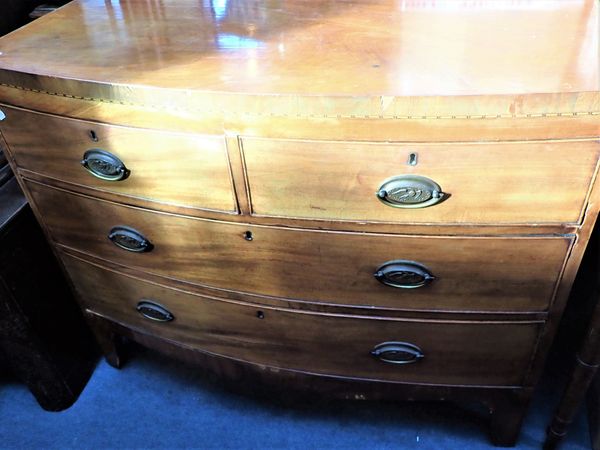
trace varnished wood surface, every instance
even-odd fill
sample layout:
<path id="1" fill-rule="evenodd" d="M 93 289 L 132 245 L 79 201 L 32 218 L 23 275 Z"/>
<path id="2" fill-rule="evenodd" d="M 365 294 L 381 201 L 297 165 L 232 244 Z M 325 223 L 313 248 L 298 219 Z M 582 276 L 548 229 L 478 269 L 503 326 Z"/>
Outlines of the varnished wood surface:
<path id="1" fill-rule="evenodd" d="M 448 310 L 385 308 L 368 305 L 364 306 L 327 303 L 319 303 L 261 295 L 245 292 L 228 291 L 182 280 L 178 280 L 148 272 L 142 272 L 138 269 L 112 261 L 96 257 L 86 252 L 81 252 L 70 247 L 56 246 L 60 254 L 66 254 L 85 261 L 90 264 L 106 268 L 118 273 L 132 277 L 140 277 L 151 283 L 165 285 L 171 288 L 214 299 L 240 302 L 256 305 L 257 309 L 262 305 L 316 313 L 351 315 L 367 317 L 381 317 L 422 320 L 424 318 L 435 320 L 512 321 L 546 321 L 549 311 L 478 311 L 466 310 L 462 311 Z"/>
<path id="2" fill-rule="evenodd" d="M 0 41 L 0 103 L 103 124 L 101 130 L 130 126 L 154 130 L 126 140 L 128 147 L 165 131 L 224 136 L 240 213 L 226 217 L 236 224 L 217 221 L 223 214 L 187 205 L 193 197 L 155 201 L 149 192 L 158 176 L 135 194 L 108 190 L 48 169 L 49 161 L 31 170 L 16 167 L 29 149 L 15 152 L 5 130 L 19 127 L 18 123 L 0 123 L 1 140 L 36 212 L 52 238 L 74 247 L 56 246 L 102 264 L 121 263 L 123 275 L 96 268 L 70 271 L 76 286 L 89 286 L 81 296 L 97 312 L 133 328 L 122 334 L 156 333 L 187 349 L 229 354 L 231 327 L 222 319 L 204 335 L 211 317 L 190 317 L 182 335 L 136 325 L 139 315 L 117 300 L 129 293 L 163 294 L 180 311 L 190 311 L 199 297 L 172 289 L 192 286 L 173 277 L 195 282 L 193 292 L 217 292 L 215 305 L 235 306 L 246 346 L 258 345 L 258 363 L 275 372 L 285 365 L 306 373 L 313 351 L 332 350 L 338 340 L 362 346 L 366 338 L 405 323 L 406 339 L 422 337 L 445 354 L 422 376 L 437 383 L 449 374 L 455 384 L 472 383 L 503 358 L 513 358 L 486 377 L 500 384 L 535 386 L 599 207 L 600 189 L 596 186 L 586 195 L 597 157 L 597 143 L 538 142 L 555 140 L 596 139 L 600 136 L 600 106 L 598 52 L 599 4 L 592 0 L 528 2 L 374 1 L 195 2 L 79 0 Z M 468 169 L 478 171 L 478 180 L 463 179 L 462 186 L 489 190 L 483 211 L 466 208 L 434 221 L 368 222 L 349 206 L 364 178 L 363 167 L 383 167 L 367 142 L 386 149 L 399 146 L 485 148 L 487 162 L 478 166 L 477 151 L 455 150 L 428 166 L 425 157 L 415 169 L 440 170 L 438 177 L 463 176 Z M 425 262 L 438 279 L 425 290 L 413 291 L 395 311 L 397 299 L 371 277 L 376 258 L 395 259 L 399 250 Z M 239 135 L 248 142 L 275 139 L 338 141 L 351 158 L 328 170 L 329 178 L 318 177 L 310 149 L 291 148 L 241 153 Z M 492 389 L 477 398 L 494 405 L 495 443 L 514 444 L 531 393 Z M 235 303 L 258 292 L 280 325 L 251 317 L 269 326 L 270 350 L 280 342 L 298 354 L 276 360 L 262 337 L 252 341 L 254 321 L 239 311 L 255 311 L 258 306 Z M 108 243 L 104 226 L 136 224 L 158 246 L 149 254 L 130 255 Z M 329 374 L 422 383 L 416 372 L 405 379 L 385 378 L 364 359 L 359 370 L 340 359 L 317 359 L 315 368 Z M 191 219 L 89 200 L 39 186 L 40 182 L 116 202 L 200 217 Z M 517 146 L 562 147 L 556 155 L 525 151 L 521 166 L 516 163 Z M 330 203 L 329 190 L 343 178 L 341 204 Z M 453 196 L 439 206 L 446 208 L 468 190 L 447 189 L 448 177 L 441 186 Z M 324 302 L 302 312 L 282 311 L 280 306 L 310 305 L 306 301 Z M 310 330 L 307 354 L 287 331 L 299 336 Z M 55 143 L 67 139 L 48 125 L 42 126 Z M 331 161 L 338 154 L 322 141 L 321 151 Z M 111 340 L 119 327 L 112 325 L 98 336 Z M 376 285 L 338 284 L 340 280 L 368 280 Z M 525 195 L 520 182 L 526 174 L 533 188 Z M 372 305 L 370 320 L 355 316 Z M 456 268 L 449 272 L 433 270 L 437 263 Z M 114 278 L 125 288 L 110 295 Z M 253 231 L 253 241 L 245 241 L 239 231 Z M 545 325 L 531 323 L 527 318 L 549 319 Z M 347 141 L 355 141 L 359 152 L 348 151 Z M 116 144 L 119 134 L 110 134 L 106 145 Z M 418 384 L 405 395 L 419 398 Z M 327 337 L 328 344 L 316 346 L 316 337 Z M 488 148 L 511 148 L 494 156 Z M 508 191 L 518 207 L 501 196 Z M 221 348 L 204 349 L 209 340 Z M 316 229 L 346 230 L 329 234 Z M 340 319 L 342 335 L 334 334 Z M 474 323 L 486 314 L 490 321 Z M 58 145 L 51 152 L 63 155 Z"/>
<path id="3" fill-rule="evenodd" d="M 269 217 L 250 215 L 249 205 L 244 194 L 240 193 L 238 198 L 241 214 L 228 214 L 224 217 L 223 212 L 199 209 L 157 202 L 92 188 L 51 178 L 23 169 L 17 169 L 17 173 L 23 178 L 69 191 L 104 200 L 135 206 L 150 210 L 188 216 L 222 221 L 223 220 L 250 225 L 258 225 L 312 229 L 392 234 L 477 236 L 488 235 L 558 235 L 575 234 L 581 228 L 581 224 L 530 224 L 508 225 L 472 225 L 439 223 L 426 225 L 420 224 L 376 222 L 358 222 L 334 220 L 292 218 L 282 217 Z M 240 168 L 235 189 L 245 193 L 244 173 Z"/>
<path id="4" fill-rule="evenodd" d="M 252 212 L 260 216 L 274 216 L 362 221 L 412 223 L 518 224 L 523 223 L 575 223 L 579 222 L 596 169 L 600 147 L 599 141 L 474 144 L 383 144 L 331 141 L 285 140 L 241 138 Z M 428 208 L 404 209 L 390 207 L 379 201 L 375 194 L 386 179 L 407 174 L 424 176 L 438 183 L 448 199 Z M 408 164 L 411 153 L 415 157 L 416 165 Z"/>
<path id="5" fill-rule="evenodd" d="M 28 187 L 54 240 L 58 243 L 112 261 L 152 273 L 223 289 L 311 301 L 404 309 L 482 311 L 544 311 L 550 306 L 573 236 L 460 238 L 456 237 L 413 237 L 377 234 L 319 232 L 254 226 L 192 219 L 156 213 L 72 194 L 28 181 Z M 382 285 L 373 276 L 379 265 L 392 260 L 415 261 L 427 267 L 437 279 L 429 285 L 418 289 L 399 289 Z M 136 229 L 152 242 L 154 249 L 146 253 L 132 253 L 116 247 L 107 237 L 111 227 L 125 225 Z M 252 232 L 252 241 L 245 240 L 244 233 Z"/>
<path id="6" fill-rule="evenodd" d="M 325 376 L 305 372 L 247 363 L 206 353 L 194 348 L 141 331 L 132 329 L 94 313 L 89 312 L 90 319 L 99 323 L 99 328 L 109 328 L 110 332 L 126 337 L 171 358 L 175 358 L 200 368 L 201 372 L 219 384 L 246 395 L 250 393 L 271 399 L 275 397 L 289 401 L 312 399 L 381 400 L 390 401 L 412 399 L 481 402 L 489 409 L 491 421 L 490 437 L 497 446 L 514 446 L 518 437 L 519 426 L 514 426 L 515 422 L 523 420 L 533 389 L 529 388 L 469 386 L 450 386 L 405 384 L 381 381 L 374 383 L 370 380 Z M 508 430 L 509 422 L 514 427 Z"/>
<path id="7" fill-rule="evenodd" d="M 115 126 L 108 126 L 92 122 L 73 120 L 28 112 L 17 109 L 2 108 L 8 118 L 3 122 L 2 131 L 5 139 L 18 166 L 58 179 L 128 196 L 193 208 L 219 210 L 232 213 L 238 208 L 232 185 L 228 159 L 223 136 L 207 136 L 177 133 L 168 133 Z M 80 165 L 85 152 L 92 149 L 99 149 L 110 152 L 121 160 L 131 173 L 126 179 L 119 181 L 106 181 L 93 176 Z M 95 133 L 93 139 L 89 132 Z"/>
<path id="8" fill-rule="evenodd" d="M 142 0 L 132 0 L 106 3 L 100 0 L 77 0 L 58 11 L 7 37 L 0 44 L 0 68 L 13 72 L 22 72 L 45 76 L 50 84 L 65 78 L 73 80 L 68 85 L 73 94 L 84 85 L 83 91 L 96 91 L 99 98 L 127 97 L 121 85 L 263 95 L 290 94 L 286 102 L 300 95 L 323 94 L 354 109 L 352 97 L 363 96 L 366 102 L 377 102 L 370 109 L 385 113 L 394 102 L 391 97 L 598 92 L 598 5 L 594 0 L 531 2 L 458 3 L 448 0 L 432 4 L 408 0 L 397 3 L 390 0 L 327 2 L 301 0 L 272 2 L 231 0 L 226 3 L 200 3 L 194 0 L 148 3 Z M 162 104 L 169 96 L 155 89 L 144 99 Z M 130 98 L 140 97 L 139 91 L 127 89 Z M 49 42 L 53 43 L 52 51 L 38 52 Z M 94 27 L 88 27 L 88 17 L 94 17 Z M 290 110 L 306 110 L 306 105 L 298 105 Z M 9 73 L 3 77 L 7 82 L 13 76 Z"/>
<path id="9" fill-rule="evenodd" d="M 595 1 L 573 1 L 458 3 L 449 0 L 432 3 L 412 0 L 397 2 L 389 0 L 367 1 L 256 1 L 200 2 L 193 0 L 147 2 L 140 0 L 131 0 L 106 3 L 99 0 L 78 0 L 23 30 L 8 36 L 0 45 L 2 68 L 73 79 L 224 92 L 334 94 L 381 94 L 398 96 L 498 94 L 595 91 L 598 87 L 597 47 L 598 7 Z M 53 40 L 52 51 L 39 52 L 40 44 Z M 93 16 L 95 24 L 89 28 L 87 18 Z"/>
<path id="10" fill-rule="evenodd" d="M 264 308 L 259 311 L 254 306 L 212 300 L 150 284 L 89 265 L 66 255 L 64 261 L 80 297 L 89 309 L 132 327 L 150 332 L 208 352 L 260 364 L 322 374 L 425 384 L 465 384 L 494 386 L 520 385 L 529 364 L 540 323 L 522 322 L 440 322 L 364 319 L 340 316 L 305 314 L 272 308 Z M 409 342 L 419 346 L 426 357 L 417 363 L 401 366 L 386 364 L 373 357 L 370 352 L 375 345 L 389 341 Z M 144 318 L 134 309 L 141 299 L 151 300 L 166 307 L 176 318 L 171 322 L 159 323 Z"/>
<path id="11" fill-rule="evenodd" d="M 245 173 L 254 214 L 260 216 L 338 221 L 347 220 L 401 224 L 405 226 L 411 223 L 436 223 L 445 226 L 468 223 L 521 225 L 529 223 L 538 225 L 577 224 L 595 168 L 600 146 L 597 141 L 580 141 L 485 144 L 396 144 L 243 138 Z M 162 202 L 151 207 L 177 212 L 177 208 L 189 208 L 188 214 L 197 215 L 192 209 L 206 209 L 233 212 L 236 206 L 223 137 L 168 133 L 105 125 L 38 114 L 12 108 L 3 108 L 8 117 L 3 124 L 4 136 L 19 167 L 68 182 L 134 198 L 120 200 L 142 205 L 145 200 Z M 400 210 L 383 206 L 373 194 L 385 178 L 409 173 L 426 175 L 439 182 L 451 200 L 430 208 L 417 210 Z M 125 180 L 116 182 L 104 181 L 90 175 L 80 164 L 83 153 L 92 148 L 107 150 L 121 158 L 133 174 Z M 409 153 L 417 154 L 418 164 L 410 167 L 407 163 Z M 497 168 L 487 178 L 478 175 L 492 164 Z M 234 156 L 238 146 L 234 139 L 230 155 Z M 237 189 L 243 199 L 245 187 L 240 184 Z M 89 131 L 95 131 L 98 141 L 90 139 Z"/>
<path id="12" fill-rule="evenodd" d="M 151 348 L 165 355 L 196 366 L 213 381 L 245 394 L 262 394 L 270 398 L 274 395 L 282 395 L 287 398 L 297 395 L 303 397 L 315 395 L 319 398 L 336 398 L 350 400 L 366 400 L 403 401 L 407 398 L 416 398 L 432 401 L 446 400 L 455 401 L 467 400 L 475 402 L 481 401 L 489 410 L 491 415 L 502 409 L 507 410 L 507 397 L 528 397 L 533 389 L 526 387 L 512 387 L 419 385 L 379 381 L 375 383 L 369 380 L 346 377 L 334 377 L 256 364 L 251 364 L 207 353 L 171 340 L 158 337 L 146 330 L 133 329 L 92 311 L 87 311 L 90 319 L 101 324 L 102 328 L 110 328 L 111 332 L 124 336 L 146 347 Z"/>
<path id="13" fill-rule="evenodd" d="M 547 437 L 544 449 L 548 450 L 557 448 L 567 433 L 570 425 L 578 412 L 600 366 L 600 282 L 597 271 L 600 266 L 600 240 L 594 235 L 593 243 L 588 250 L 590 256 L 586 260 L 587 266 L 583 265 L 584 275 L 587 271 L 592 273 L 591 279 L 581 278 L 588 283 L 587 289 L 579 290 L 580 298 L 576 298 L 582 305 L 582 309 L 589 311 L 589 320 L 579 321 L 579 325 L 585 325 L 585 331 L 575 353 L 574 362 L 569 379 L 560 402 L 556 408 L 553 418 L 547 430 Z M 586 301 L 591 307 L 586 308 Z M 597 433 L 592 432 L 592 437 Z M 591 422 L 589 426 L 595 426 Z"/>
<path id="14" fill-rule="evenodd" d="M 557 97 L 551 105 L 539 100 L 519 105 L 519 113 L 501 114 L 511 109 L 512 103 L 489 105 L 478 96 L 470 96 L 462 101 L 459 111 L 439 111 L 439 100 L 430 97 L 425 105 L 418 107 L 412 101 L 402 113 L 385 116 L 354 112 L 350 115 L 324 114 L 302 115 L 302 111 L 285 116 L 272 113 L 260 102 L 256 102 L 254 115 L 235 109 L 239 114 L 225 114 L 221 111 L 192 111 L 180 108 L 181 102 L 174 101 L 167 107 L 147 107 L 129 102 L 108 102 L 92 98 L 79 98 L 41 90 L 26 90 L 16 85 L 12 87 L 0 84 L 0 101 L 6 104 L 59 115 L 105 123 L 194 133 L 235 135 L 301 139 L 376 140 L 381 141 L 450 142 L 547 139 L 586 138 L 600 136 L 600 100 L 591 95 L 569 99 L 564 95 Z M 274 102 L 280 96 L 268 98 Z M 21 82 L 21 76 L 15 82 Z"/>

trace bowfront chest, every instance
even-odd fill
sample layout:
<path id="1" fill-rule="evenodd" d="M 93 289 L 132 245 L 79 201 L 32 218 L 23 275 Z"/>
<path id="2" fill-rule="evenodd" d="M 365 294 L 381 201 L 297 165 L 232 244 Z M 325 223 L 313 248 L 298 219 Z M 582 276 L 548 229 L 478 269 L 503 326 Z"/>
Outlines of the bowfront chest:
<path id="1" fill-rule="evenodd" d="M 599 209 L 600 189 L 596 180 L 600 154 L 599 7 L 596 1 L 497 2 L 345 1 L 214 1 L 77 0 L 0 40 L 0 142 L 65 271 L 110 364 L 120 366 L 118 341 L 122 335 L 162 352 L 191 361 L 236 384 L 311 391 L 351 399 L 450 399 L 479 400 L 489 407 L 493 442 L 514 445 Z"/>

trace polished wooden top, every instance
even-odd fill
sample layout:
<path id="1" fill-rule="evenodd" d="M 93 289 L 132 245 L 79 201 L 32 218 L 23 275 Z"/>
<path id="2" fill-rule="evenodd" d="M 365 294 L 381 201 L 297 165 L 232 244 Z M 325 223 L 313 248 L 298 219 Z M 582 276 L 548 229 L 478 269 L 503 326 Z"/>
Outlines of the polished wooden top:
<path id="1" fill-rule="evenodd" d="M 500 95 L 594 92 L 599 91 L 599 6 L 596 0 L 500 0 L 478 1 L 435 0 L 138 0 L 76 0 L 56 12 L 34 22 L 0 40 L 0 82 L 6 84 L 28 84 L 9 72 L 18 72 L 90 82 L 84 90 L 78 82 L 58 86 L 50 77 L 43 89 L 74 90 L 76 95 L 107 98 L 120 88 L 119 98 L 128 96 L 122 85 L 180 89 L 192 92 L 265 95 L 375 97 L 383 110 L 390 97 Z"/>
<path id="2" fill-rule="evenodd" d="M 301 0 L 284 1 L 202 0 L 123 0 L 119 1 L 77 0 L 54 14 L 14 33 L 0 42 L 0 67 L 31 73 L 103 82 L 248 93 L 363 94 L 403 96 L 595 91 L 599 84 L 598 51 L 598 2 L 593 0 L 511 0 L 479 2 L 406 0 L 345 1 Z"/>

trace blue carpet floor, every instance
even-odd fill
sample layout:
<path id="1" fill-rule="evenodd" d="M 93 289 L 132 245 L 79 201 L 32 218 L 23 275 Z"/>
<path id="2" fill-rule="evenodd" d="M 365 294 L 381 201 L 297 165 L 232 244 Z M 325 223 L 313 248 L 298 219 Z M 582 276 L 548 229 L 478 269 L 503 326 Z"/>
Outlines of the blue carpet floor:
<path id="1" fill-rule="evenodd" d="M 205 380 L 193 368 L 142 349 L 137 349 L 122 370 L 115 370 L 102 361 L 76 404 L 65 412 L 53 413 L 42 411 L 24 386 L 14 382 L 0 380 L 0 447 L 17 449 L 184 448 L 223 449 L 463 449 L 472 450 L 494 448 L 489 444 L 484 414 L 473 408 L 469 409 L 446 403 L 410 403 L 390 404 L 355 402 L 336 402 L 319 405 L 285 406 L 279 402 L 231 393 Z M 518 449 L 540 449 L 546 426 L 556 402 L 557 390 L 547 378 L 538 390 L 519 441 Z M 570 431 L 563 449 L 589 449 L 589 436 L 586 422 L 582 414 Z"/>

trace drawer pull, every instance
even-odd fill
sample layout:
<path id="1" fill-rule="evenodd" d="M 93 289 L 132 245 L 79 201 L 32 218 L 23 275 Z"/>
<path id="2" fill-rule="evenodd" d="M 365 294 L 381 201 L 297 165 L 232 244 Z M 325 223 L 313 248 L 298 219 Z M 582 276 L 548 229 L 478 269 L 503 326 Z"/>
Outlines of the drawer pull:
<path id="1" fill-rule="evenodd" d="M 387 342 L 376 345 L 371 352 L 371 354 L 380 360 L 386 363 L 402 365 L 415 363 L 424 358 L 424 355 L 420 348 L 413 344 L 402 342 Z"/>
<path id="2" fill-rule="evenodd" d="M 148 252 L 152 250 L 153 246 L 150 241 L 145 238 L 140 232 L 132 228 L 124 226 L 116 226 L 111 229 L 107 238 L 115 245 L 123 249 L 128 251 L 141 253 L 142 252 Z"/>
<path id="3" fill-rule="evenodd" d="M 393 177 L 383 182 L 376 194 L 378 199 L 388 206 L 403 208 L 424 208 L 441 202 L 446 196 L 441 190 L 440 186 L 432 180 L 422 176 L 409 174 Z"/>
<path id="4" fill-rule="evenodd" d="M 125 179 L 129 176 L 130 172 L 119 158 L 109 152 L 99 149 L 92 149 L 85 152 L 81 164 L 87 171 L 96 177 L 108 181 L 120 181 Z"/>
<path id="5" fill-rule="evenodd" d="M 174 320 L 174 317 L 172 313 L 162 306 L 158 304 L 151 301 L 145 300 L 141 300 L 137 305 L 136 309 L 140 314 L 146 318 L 154 321 L 163 322 L 168 322 Z"/>
<path id="6" fill-rule="evenodd" d="M 373 275 L 380 282 L 385 285 L 397 288 L 410 289 L 422 287 L 428 284 L 436 278 L 422 265 L 411 261 L 399 260 L 387 262 L 380 266 Z"/>

